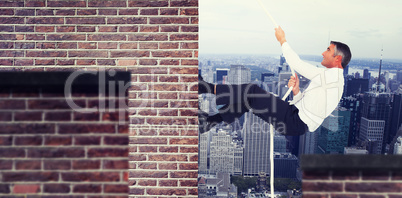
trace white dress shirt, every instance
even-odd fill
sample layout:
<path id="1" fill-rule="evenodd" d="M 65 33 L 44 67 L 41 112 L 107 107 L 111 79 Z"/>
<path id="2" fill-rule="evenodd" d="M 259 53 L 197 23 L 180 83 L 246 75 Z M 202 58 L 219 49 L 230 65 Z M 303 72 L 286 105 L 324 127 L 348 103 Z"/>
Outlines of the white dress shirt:
<path id="1" fill-rule="evenodd" d="M 344 83 L 343 69 L 337 68 L 320 68 L 301 60 L 297 54 L 293 51 L 287 42 L 282 44 L 282 51 L 287 63 L 298 73 L 312 81 L 310 83 L 303 93 L 300 92 L 294 96 L 290 104 L 294 104 L 299 110 L 299 118 L 307 125 L 310 132 L 314 132 L 319 127 L 326 117 L 328 117 L 338 105 L 343 93 Z"/>

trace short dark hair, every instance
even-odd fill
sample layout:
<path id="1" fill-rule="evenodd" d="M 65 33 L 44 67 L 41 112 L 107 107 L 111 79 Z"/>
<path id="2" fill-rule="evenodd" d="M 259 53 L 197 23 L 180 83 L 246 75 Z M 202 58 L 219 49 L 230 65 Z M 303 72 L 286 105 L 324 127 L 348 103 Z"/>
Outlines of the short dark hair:
<path id="1" fill-rule="evenodd" d="M 344 69 L 347 65 L 348 65 L 350 61 L 352 56 L 351 53 L 350 48 L 345 44 L 340 42 L 334 41 L 330 41 L 332 42 L 330 43 L 335 45 L 335 50 L 334 55 L 336 56 L 340 55 L 342 57 L 342 61 L 341 64 Z"/>

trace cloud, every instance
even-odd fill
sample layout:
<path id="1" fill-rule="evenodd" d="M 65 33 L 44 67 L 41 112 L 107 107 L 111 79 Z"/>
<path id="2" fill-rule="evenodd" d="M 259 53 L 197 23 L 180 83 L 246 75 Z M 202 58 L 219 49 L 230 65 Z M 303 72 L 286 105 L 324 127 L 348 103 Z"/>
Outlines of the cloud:
<path id="1" fill-rule="evenodd" d="M 376 29 L 370 29 L 366 30 L 352 30 L 348 31 L 348 34 L 351 36 L 361 39 L 375 38 L 379 38 L 383 36 L 383 35 L 380 30 Z"/>

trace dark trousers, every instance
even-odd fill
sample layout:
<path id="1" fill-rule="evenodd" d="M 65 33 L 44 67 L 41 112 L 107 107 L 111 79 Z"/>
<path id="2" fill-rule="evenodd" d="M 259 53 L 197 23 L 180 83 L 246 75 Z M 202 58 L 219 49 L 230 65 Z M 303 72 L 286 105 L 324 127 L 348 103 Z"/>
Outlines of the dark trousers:
<path id="1" fill-rule="evenodd" d="M 250 110 L 256 115 L 265 121 L 273 125 L 278 132 L 284 135 L 296 136 L 297 135 L 303 135 L 308 129 L 306 124 L 298 117 L 298 110 L 295 106 L 288 103 L 261 88 L 255 84 L 243 84 L 239 85 L 217 85 L 216 90 L 216 104 L 225 106 L 219 109 L 219 113 L 224 121 L 228 123 L 234 122 L 236 118 L 240 118 L 242 115 Z"/>

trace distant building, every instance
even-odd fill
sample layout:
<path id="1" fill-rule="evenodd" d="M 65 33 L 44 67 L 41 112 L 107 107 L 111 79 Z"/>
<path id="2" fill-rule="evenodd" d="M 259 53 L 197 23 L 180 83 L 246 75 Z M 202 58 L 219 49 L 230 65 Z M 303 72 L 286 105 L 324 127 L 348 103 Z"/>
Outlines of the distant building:
<path id="1" fill-rule="evenodd" d="M 399 136 L 397 139 L 397 141 L 394 145 L 394 150 L 393 154 L 402 154 L 402 136 Z"/>
<path id="2" fill-rule="evenodd" d="M 202 197 L 203 198 L 207 197 L 222 198 L 232 197 L 234 198 L 234 192 L 237 196 L 237 190 L 236 186 L 230 184 L 230 174 L 226 173 L 216 173 L 218 174 L 212 176 L 199 178 L 198 185 L 198 197 Z"/>
<path id="3" fill-rule="evenodd" d="M 282 153 L 286 153 L 287 151 L 287 141 L 286 137 L 282 135 L 277 134 L 275 135 L 274 136 L 274 152 Z"/>
<path id="4" fill-rule="evenodd" d="M 371 141 L 370 145 L 371 144 L 376 141 L 382 141 L 377 143 L 381 149 L 375 151 L 375 154 L 385 153 L 385 145 L 388 144 L 391 140 L 389 136 L 390 135 L 389 131 L 391 110 L 391 93 L 371 92 L 365 92 L 362 103 L 362 108 L 359 137 L 360 141 Z"/>
<path id="5" fill-rule="evenodd" d="M 287 178 L 296 179 L 297 177 L 298 162 L 298 158 L 290 153 L 274 153 L 274 177 L 277 178 Z"/>
<path id="6" fill-rule="evenodd" d="M 348 146 L 352 146 L 357 144 L 357 138 L 359 135 L 359 128 L 360 124 L 361 112 L 362 97 L 359 96 L 361 95 L 355 95 L 357 96 L 353 96 L 343 97 L 340 102 L 340 106 L 347 109 L 351 112 L 350 124 L 350 128 L 348 140 Z"/>
<path id="7" fill-rule="evenodd" d="M 369 153 L 365 148 L 357 147 L 345 147 L 344 150 L 344 154 L 369 154 Z"/>
<path id="8" fill-rule="evenodd" d="M 353 78 L 351 79 L 347 79 L 346 84 L 346 90 L 344 90 L 345 94 L 344 93 L 344 97 L 350 96 L 361 93 L 365 93 L 365 92 L 369 91 L 369 79 L 362 78 L 356 79 L 357 78 Z"/>
<path id="9" fill-rule="evenodd" d="M 393 94 L 392 102 L 392 106 L 390 126 L 390 134 L 389 132 L 390 139 L 393 139 L 395 136 L 398 130 L 402 125 L 402 86 L 398 91 Z"/>
<path id="10" fill-rule="evenodd" d="M 363 74 L 363 78 L 366 79 L 370 79 L 371 75 L 368 69 L 364 69 Z"/>
<path id="11" fill-rule="evenodd" d="M 217 68 L 216 71 L 216 81 L 214 81 L 218 84 L 227 84 L 227 82 L 225 82 L 225 78 L 226 80 L 229 72 L 229 69 L 225 68 Z"/>
<path id="12" fill-rule="evenodd" d="M 251 80 L 251 70 L 243 65 L 231 65 L 228 75 L 229 84 L 245 84 L 250 82 Z"/>
<path id="13" fill-rule="evenodd" d="M 270 145 L 269 124 L 257 116 L 249 112 L 245 114 L 245 118 L 246 122 L 243 127 L 244 141 L 244 150 L 243 173 L 244 176 L 258 176 L 259 172 L 263 172 L 270 173 L 270 162 L 269 158 L 270 154 L 269 145 Z"/>
<path id="14" fill-rule="evenodd" d="M 318 136 L 318 153 L 344 153 L 344 147 L 347 147 L 348 143 L 349 132 L 349 128 L 351 112 L 346 109 L 341 107 L 333 111 L 332 114 L 325 119 L 320 128 L 321 128 L 320 134 Z"/>
<path id="15" fill-rule="evenodd" d="M 315 154 L 315 150 L 317 147 L 317 141 L 319 133 L 320 132 L 316 131 L 314 132 L 306 132 L 304 135 L 300 136 L 299 151 L 299 155 L 297 156 L 300 156 L 304 154 Z M 320 128 L 317 129 L 320 130 Z"/>
<path id="16" fill-rule="evenodd" d="M 232 141 L 232 139 L 229 133 L 230 133 L 230 128 L 229 130 L 219 129 L 217 133 L 212 133 L 212 140 L 210 146 L 210 173 L 214 174 L 219 172 L 233 174 L 234 170 L 234 150 L 236 146 Z"/>

